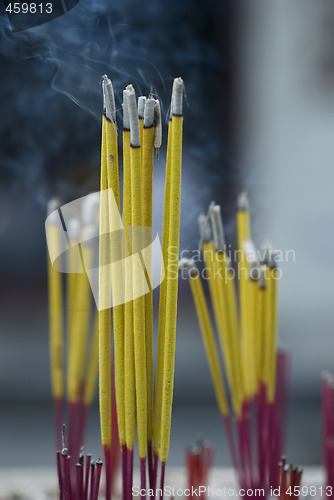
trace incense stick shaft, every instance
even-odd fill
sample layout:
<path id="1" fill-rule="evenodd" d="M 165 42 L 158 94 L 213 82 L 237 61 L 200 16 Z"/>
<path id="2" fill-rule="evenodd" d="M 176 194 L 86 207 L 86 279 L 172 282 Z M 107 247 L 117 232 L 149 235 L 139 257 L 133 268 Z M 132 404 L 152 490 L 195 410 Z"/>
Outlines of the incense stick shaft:
<path id="1" fill-rule="evenodd" d="M 103 445 L 110 446 L 111 442 L 111 402 L 110 398 L 111 392 L 111 362 L 110 355 L 111 339 L 110 330 L 111 326 L 110 313 L 110 308 L 99 309 L 99 395 L 101 436 Z M 99 306 L 105 305 L 106 297 L 110 297 L 110 285 L 109 264 L 110 251 L 109 230 L 110 232 L 109 220 L 108 197 L 103 193 L 108 187 L 107 173 L 106 144 L 106 131 L 105 124 L 106 120 L 103 116 L 102 139 L 101 166 L 101 179 L 100 218 L 99 257 Z"/>
<path id="2" fill-rule="evenodd" d="M 153 184 L 153 166 L 154 144 L 154 126 L 143 129 L 143 144 L 142 167 L 142 201 L 143 213 L 142 224 L 145 230 L 152 227 L 152 206 Z M 151 289 L 145 296 L 145 330 L 147 373 L 147 438 L 149 442 L 152 439 L 153 427 L 153 293 Z M 146 269 L 150 286 L 152 282 L 152 252 L 151 248 L 152 232 L 151 229 L 149 238 L 145 238 L 144 246 L 148 249 L 146 259 Z"/>
<path id="3" fill-rule="evenodd" d="M 136 395 L 137 418 L 138 440 L 140 458 L 146 457 L 147 441 L 147 384 L 146 361 L 145 322 L 145 299 L 144 295 L 146 291 L 147 285 L 141 262 L 137 262 L 133 267 L 133 295 L 134 293 L 133 308 L 134 342 Z M 142 248 L 142 205 L 141 182 L 141 148 L 130 146 L 131 178 L 132 189 L 131 193 L 132 211 L 132 224 L 134 229 L 137 233 L 135 239 L 135 245 L 137 253 Z"/>
<path id="4" fill-rule="evenodd" d="M 176 259 L 168 263 L 167 274 L 166 314 L 165 337 L 164 370 L 163 396 L 162 405 L 161 430 L 160 459 L 162 463 L 166 462 L 169 448 L 174 377 L 176 328 L 177 310 L 178 286 L 178 262 L 179 248 L 180 214 L 181 178 L 182 156 L 182 134 L 183 120 L 182 116 L 177 116 L 173 115 L 172 122 L 172 146 L 171 169 L 170 206 L 169 237 L 169 251 L 176 255 Z"/>
<path id="5" fill-rule="evenodd" d="M 219 360 L 217 353 L 217 348 L 206 302 L 200 277 L 199 275 L 195 276 L 190 276 L 190 283 L 192 292 L 201 329 L 203 340 L 205 347 L 216 396 L 219 408 L 223 416 L 228 415 L 228 406 Z"/>
<path id="6" fill-rule="evenodd" d="M 125 238 L 123 238 L 123 249 L 125 266 L 124 270 L 125 276 L 125 293 L 124 316 L 124 363 L 127 368 L 124 375 L 125 393 L 125 429 L 126 445 L 128 449 L 132 450 L 135 442 L 136 434 L 136 410 L 135 387 L 135 376 L 133 318 L 133 304 L 132 300 L 133 292 L 132 266 L 131 259 L 132 235 L 131 227 L 132 225 L 131 189 L 130 144 L 130 131 L 123 131 L 123 223 L 125 230 Z"/>
<path id="7" fill-rule="evenodd" d="M 168 130 L 165 186 L 164 201 L 163 224 L 162 249 L 162 258 L 164 269 L 161 270 L 161 277 L 163 280 L 160 286 L 159 305 L 158 341 L 157 360 L 155 386 L 154 411 L 154 419 L 153 436 L 154 452 L 159 455 L 159 445 L 161 433 L 161 421 L 162 399 L 163 382 L 164 360 L 165 331 L 166 315 L 166 305 L 167 279 L 165 273 L 168 267 L 168 253 L 169 235 L 170 213 L 170 195 L 171 173 L 172 122 L 170 119 Z"/>

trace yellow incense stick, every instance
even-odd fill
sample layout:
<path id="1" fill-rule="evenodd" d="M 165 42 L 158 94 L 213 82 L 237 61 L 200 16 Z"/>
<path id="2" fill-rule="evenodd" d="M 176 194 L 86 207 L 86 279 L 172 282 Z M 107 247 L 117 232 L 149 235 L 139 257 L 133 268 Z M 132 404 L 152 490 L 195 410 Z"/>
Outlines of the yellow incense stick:
<path id="1" fill-rule="evenodd" d="M 229 320 L 229 325 L 231 332 L 231 341 L 233 361 L 234 371 L 236 377 L 237 399 L 239 404 L 243 401 L 244 395 L 244 388 L 241 361 L 241 349 L 239 335 L 239 328 L 237 310 L 236 292 L 234 280 L 234 274 L 227 260 L 227 256 L 226 253 L 223 265 L 223 274 L 226 280 L 225 289 L 227 304 L 227 309 Z"/>
<path id="2" fill-rule="evenodd" d="M 247 334 L 248 329 L 247 316 L 248 291 L 247 290 L 247 266 L 245 254 L 243 247 L 243 243 L 250 238 L 250 225 L 249 218 L 248 201 L 246 193 L 241 193 L 238 198 L 237 223 L 237 244 L 238 266 L 237 270 L 239 281 L 239 300 L 240 328 L 242 349 L 243 383 L 244 381 L 245 397 L 250 398 L 252 391 L 252 384 L 250 376 L 248 374 L 250 369 L 249 366 L 250 361 L 248 355 L 249 340 Z"/>
<path id="3" fill-rule="evenodd" d="M 72 228 L 67 226 L 67 231 L 72 232 L 71 237 L 71 241 L 73 248 L 70 248 L 67 254 L 67 258 L 68 272 L 66 276 L 67 307 L 67 319 L 66 323 L 67 331 L 67 340 L 69 348 L 68 356 L 70 357 L 72 349 L 71 346 L 71 334 L 73 326 L 73 319 L 75 308 L 76 279 L 79 275 L 75 272 L 77 269 L 77 251 L 76 244 L 78 240 L 80 228 L 79 227 L 79 223 L 76 219 L 72 219 L 68 224 L 72 224 Z"/>
<path id="4" fill-rule="evenodd" d="M 250 224 L 249 205 L 247 196 L 248 195 L 244 192 L 239 195 L 238 199 L 237 222 L 237 244 L 238 250 L 242 249 L 244 241 L 249 240 L 251 236 L 250 231 Z"/>
<path id="5" fill-rule="evenodd" d="M 90 285 L 85 271 L 76 277 L 75 311 L 73 311 L 72 318 L 70 348 L 70 356 L 68 366 L 68 398 L 70 402 L 77 402 L 81 399 L 83 387 L 85 362 L 90 315 L 91 299 L 91 292 Z M 92 246 L 86 243 L 82 243 L 82 253 L 84 257 L 82 260 L 83 265 L 90 269 L 93 259 L 93 250 Z M 88 239 L 85 234 L 83 240 Z"/>
<path id="6" fill-rule="evenodd" d="M 264 381 L 268 389 L 269 385 L 270 375 L 270 368 L 272 348 L 272 324 L 273 302 L 273 282 L 271 270 L 270 268 L 266 267 L 266 279 L 265 302 L 265 320 L 265 331 L 264 354 Z M 267 391 L 267 397 L 269 394 Z"/>
<path id="7" fill-rule="evenodd" d="M 135 363 L 136 399 L 137 418 L 138 440 L 139 454 L 140 458 L 146 458 L 147 442 L 147 382 L 145 328 L 145 283 L 147 285 L 142 265 L 133 265 L 133 291 L 134 295 L 133 308 L 134 343 Z M 135 240 L 136 251 L 141 250 L 142 234 L 142 212 L 141 171 L 141 153 L 139 129 L 135 92 L 131 85 L 127 87 L 127 96 L 130 124 L 130 140 L 131 190 L 132 218 L 132 224 L 137 234 Z"/>
<path id="8" fill-rule="evenodd" d="M 68 270 L 71 271 L 67 276 L 66 282 L 67 302 L 67 341 L 68 345 L 67 360 L 67 396 L 68 400 L 77 400 L 77 394 L 79 394 L 78 382 L 76 378 L 77 369 L 74 369 L 75 364 L 76 350 L 78 346 L 78 339 L 79 335 L 76 333 L 79 314 L 78 310 L 80 305 L 77 300 L 76 290 L 77 283 L 79 284 L 83 277 L 78 262 L 77 245 L 79 241 L 80 231 L 80 221 L 76 218 L 71 218 L 67 224 L 67 229 L 72 245 L 69 249 L 66 256 L 67 260 Z"/>
<path id="9" fill-rule="evenodd" d="M 221 319 L 221 328 L 218 330 L 221 348 L 223 353 L 226 367 L 226 371 L 232 397 L 232 403 L 235 414 L 239 416 L 241 410 L 242 386 L 240 367 L 240 353 L 238 335 L 233 335 L 235 325 L 233 325 L 232 311 L 230 311 L 232 295 L 228 281 L 229 266 L 225 250 L 225 242 L 220 207 L 221 206 L 212 204 L 209 211 L 213 230 L 215 252 L 213 257 L 216 280 L 216 286 Z"/>
<path id="10" fill-rule="evenodd" d="M 130 258 L 128 258 L 124 265 L 125 281 L 124 327 L 124 363 L 127 368 L 124 373 L 125 395 L 125 427 L 126 445 L 128 449 L 132 450 L 135 444 L 136 432 L 136 407 L 134 345 L 133 318 L 133 303 L 131 299 L 133 292 L 132 269 Z M 124 258 L 131 256 L 131 240 L 132 236 L 130 226 L 132 226 L 131 193 L 130 147 L 130 127 L 127 103 L 127 92 L 123 90 L 123 209 L 122 213 L 125 232 L 125 239 L 123 239 L 123 246 Z"/>
<path id="11" fill-rule="evenodd" d="M 154 411 L 153 442 L 154 450 L 155 454 L 159 454 L 159 447 L 161 432 L 161 422 L 162 400 L 164 361 L 165 332 L 166 314 L 166 304 L 167 282 L 166 276 L 160 285 L 159 304 L 158 342 L 157 355 L 156 375 L 155 382 Z M 163 223 L 162 250 L 162 259 L 164 266 L 164 273 L 166 273 L 168 265 L 168 249 L 169 235 L 170 213 L 170 189 L 171 167 L 172 130 L 172 120 L 169 120 L 166 164 L 165 185 L 164 200 Z"/>
<path id="12" fill-rule="evenodd" d="M 100 202 L 100 226 L 99 249 L 99 305 L 100 309 L 98 314 L 99 318 L 99 393 L 100 421 L 102 445 L 108 447 L 111 443 L 111 358 L 110 353 L 111 341 L 110 328 L 111 330 L 110 308 L 101 309 L 101 307 L 106 305 L 106 297 L 110 297 L 110 278 L 108 268 L 110 255 L 109 228 L 110 230 L 109 221 L 108 199 L 103 192 L 108 189 L 107 170 L 106 126 L 106 119 L 103 115 L 102 122 L 101 170 L 100 191 L 101 191 Z"/>
<path id="13" fill-rule="evenodd" d="M 63 366 L 63 316 L 62 293 L 62 278 L 60 273 L 54 269 L 49 257 L 48 260 L 48 276 L 49 298 L 49 324 L 50 346 L 51 372 L 51 381 L 53 397 L 60 400 L 63 396 L 63 385 L 64 381 Z M 55 223 L 51 223 L 48 227 L 48 243 L 55 255 L 60 255 L 60 241 L 59 226 Z M 49 208 L 49 212 L 53 212 L 56 208 L 51 200 Z"/>
<path id="14" fill-rule="evenodd" d="M 170 206 L 169 239 L 168 249 L 176 258 L 172 259 L 168 262 L 167 275 L 166 312 L 165 337 L 164 360 L 163 387 L 163 392 L 161 422 L 161 430 L 160 459 L 162 463 L 166 462 L 168 455 L 170 438 L 171 418 L 173 394 L 175 356 L 176 323 L 177 313 L 178 281 L 178 260 L 179 248 L 180 214 L 181 176 L 182 160 L 182 137 L 183 119 L 182 114 L 183 82 L 181 78 L 175 79 L 173 103 L 172 132 L 171 166 L 170 189 Z"/>
<path id="15" fill-rule="evenodd" d="M 227 309 L 221 293 L 220 287 L 217 278 L 218 274 L 217 264 L 219 267 L 219 260 L 216 254 L 214 245 L 211 239 L 211 230 L 206 216 L 200 216 L 199 221 L 202 244 L 203 256 L 208 279 L 209 290 L 212 303 L 217 330 L 219 333 L 222 351 L 224 354 L 229 385 L 232 386 L 232 372 L 231 359 L 228 346 L 228 329 L 229 329 L 227 313 Z"/>
<path id="16" fill-rule="evenodd" d="M 120 201 L 118 157 L 118 141 L 115 108 L 114 97 L 110 80 L 106 78 L 104 88 L 104 92 L 105 106 L 107 110 L 106 131 L 107 161 L 107 174 L 108 184 L 109 194 L 113 199 L 109 207 L 109 218 L 111 235 L 110 258 L 113 267 L 116 262 L 120 262 L 122 257 L 121 236 Z M 124 383 L 124 326 L 123 283 L 122 276 L 118 269 L 114 268 L 114 272 L 111 272 L 112 285 L 113 317 L 114 353 L 115 391 L 118 422 L 119 441 L 121 445 L 125 443 L 125 416 Z M 114 209 L 116 202 L 117 214 Z"/>
<path id="17" fill-rule="evenodd" d="M 259 271 L 259 264 L 256 249 L 254 243 L 250 239 L 243 242 L 242 250 L 244 250 L 246 278 L 245 283 L 246 309 L 244 313 L 244 317 L 247 323 L 247 328 L 244 332 L 245 336 L 245 355 L 248 361 L 247 366 L 247 377 L 249 378 L 250 396 L 254 396 L 257 390 L 256 343 L 255 321 L 257 304 L 256 303 L 258 287 Z"/>
<path id="18" fill-rule="evenodd" d="M 189 266 L 189 279 L 199 323 L 205 348 L 218 406 L 223 416 L 228 416 L 228 406 L 224 384 L 217 352 L 217 348 L 211 323 L 208 309 L 204 294 L 200 276 L 198 271 L 190 261 L 182 264 L 181 260 L 181 265 Z"/>
<path id="19" fill-rule="evenodd" d="M 141 158 L 143 162 L 143 140 L 144 120 L 144 112 L 145 108 L 146 98 L 145 96 L 141 96 L 139 97 L 138 98 L 138 111 L 139 131 L 139 142 L 141 146 Z"/>
<path id="20" fill-rule="evenodd" d="M 256 294 L 257 296 L 256 300 L 255 319 L 255 349 L 256 367 L 257 383 L 259 384 L 262 379 L 264 356 L 264 336 L 265 332 L 264 319 L 265 297 L 265 290 L 266 286 L 265 277 L 265 266 L 260 266 L 260 275 Z"/>
<path id="21" fill-rule="evenodd" d="M 142 143 L 142 199 L 143 215 L 142 222 L 145 233 L 147 228 L 152 228 L 152 208 L 153 184 L 153 168 L 154 146 L 154 115 L 155 99 L 148 98 L 145 103 L 143 136 Z M 151 442 L 153 430 L 153 294 L 152 289 L 145 295 L 145 332 L 146 352 L 147 374 L 147 439 Z M 145 238 L 144 248 L 149 247 L 147 258 L 146 267 L 150 286 L 152 279 L 152 254 L 151 249 L 152 233 L 151 229 L 149 237 Z"/>
<path id="22" fill-rule="evenodd" d="M 99 327 L 98 314 L 95 317 L 93 333 L 90 346 L 87 373 L 85 385 L 84 398 L 83 398 L 85 406 L 90 406 L 93 400 L 95 392 L 98 373 L 98 349 L 99 331 Z"/>
<path id="23" fill-rule="evenodd" d="M 272 322 L 271 329 L 271 337 L 270 360 L 270 371 L 268 379 L 268 402 L 273 404 L 275 396 L 276 374 L 277 348 L 277 330 L 278 322 L 277 318 L 278 312 L 277 308 L 278 292 L 278 288 L 279 270 L 275 267 L 275 263 L 271 266 L 272 298 L 272 303 L 271 301 L 272 309 L 271 318 Z"/>

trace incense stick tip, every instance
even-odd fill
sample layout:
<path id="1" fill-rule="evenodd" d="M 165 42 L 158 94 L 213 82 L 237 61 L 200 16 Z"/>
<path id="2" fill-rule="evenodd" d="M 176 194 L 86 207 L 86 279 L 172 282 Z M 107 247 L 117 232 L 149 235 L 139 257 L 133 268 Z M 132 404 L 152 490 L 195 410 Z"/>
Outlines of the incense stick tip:
<path id="1" fill-rule="evenodd" d="M 209 208 L 209 215 L 211 220 L 213 235 L 215 251 L 219 252 L 224 252 L 225 248 L 225 240 L 221 213 L 221 209 L 220 205 L 211 204 Z"/>
<path id="2" fill-rule="evenodd" d="M 212 233 L 209 221 L 209 217 L 202 213 L 198 216 L 198 223 L 200 235 L 200 239 L 202 243 L 207 243 L 211 241 L 212 237 Z"/>
<path id="3" fill-rule="evenodd" d="M 144 119 L 144 114 L 145 106 L 146 96 L 142 96 L 138 97 L 138 118 L 140 119 Z"/>
<path id="4" fill-rule="evenodd" d="M 107 119 L 112 122 L 116 122 L 116 110 L 114 94 L 112 83 L 110 79 L 105 74 L 102 78 L 103 101 L 104 113 Z"/>
<path id="5" fill-rule="evenodd" d="M 268 240 L 265 240 L 262 244 L 260 249 L 261 259 L 261 263 L 266 265 L 271 269 L 277 269 L 278 267 L 279 251 L 273 247 L 272 243 Z"/>
<path id="6" fill-rule="evenodd" d="M 144 128 L 149 128 L 153 126 L 154 124 L 154 115 L 155 99 L 151 98 L 146 99 L 145 97 L 143 113 L 144 123 Z"/>
<path id="7" fill-rule="evenodd" d="M 174 79 L 172 93 L 172 101 L 171 110 L 173 115 L 178 116 L 182 116 L 183 112 L 183 99 L 184 85 L 183 81 L 181 77 L 179 77 Z"/>
<path id="8" fill-rule="evenodd" d="M 135 91 L 133 85 L 129 84 L 126 88 L 126 98 L 128 107 L 130 127 L 130 141 L 132 147 L 140 147 L 140 136 L 137 107 L 136 96 Z"/>
<path id="9" fill-rule="evenodd" d="M 259 280 L 261 276 L 261 272 L 259 267 L 260 261 L 259 263 L 258 253 L 255 246 L 254 242 L 249 239 L 243 242 L 243 250 L 245 254 L 246 260 L 249 267 L 249 274 L 251 281 L 255 281 Z"/>
<path id="10" fill-rule="evenodd" d="M 238 196 L 237 201 L 237 205 L 238 211 L 248 211 L 249 209 L 249 202 L 247 194 L 244 190 L 243 192 L 242 191 Z"/>
<path id="11" fill-rule="evenodd" d="M 186 271 L 189 277 L 193 277 L 197 276 L 199 272 L 194 260 L 195 259 L 181 258 L 179 261 L 179 266 L 178 264 L 179 270 L 180 272 L 185 271 Z"/>
<path id="12" fill-rule="evenodd" d="M 135 92 L 134 88 L 132 84 L 128 84 L 130 85 L 127 85 L 125 91 L 129 94 L 135 94 Z"/>
<path id="13" fill-rule="evenodd" d="M 123 113 L 123 130 L 125 130 L 129 131 L 130 129 L 130 124 L 128 107 L 127 100 L 127 91 L 125 88 L 123 91 L 123 101 L 122 105 Z"/>
<path id="14" fill-rule="evenodd" d="M 261 265 L 260 267 L 259 284 L 259 289 L 261 290 L 265 290 L 266 288 L 266 267 L 265 265 Z"/>
<path id="15" fill-rule="evenodd" d="M 161 111 L 160 102 L 157 98 L 155 101 L 154 110 L 154 125 L 155 129 L 154 138 L 154 146 L 157 150 L 161 147 L 162 141 L 162 126 Z"/>

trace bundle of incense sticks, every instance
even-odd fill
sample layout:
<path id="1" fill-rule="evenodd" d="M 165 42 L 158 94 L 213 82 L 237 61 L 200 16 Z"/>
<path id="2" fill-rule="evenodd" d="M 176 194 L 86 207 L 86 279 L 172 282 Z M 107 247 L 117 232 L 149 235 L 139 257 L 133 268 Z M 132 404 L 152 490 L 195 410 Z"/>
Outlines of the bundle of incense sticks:
<path id="1" fill-rule="evenodd" d="M 189 279 L 212 378 L 218 406 L 225 423 L 231 456 L 241 488 L 249 489 L 259 487 L 269 491 L 269 487 L 277 484 L 276 466 L 282 451 L 284 436 L 288 365 L 288 355 L 277 351 L 277 288 L 279 275 L 275 258 L 275 252 L 269 244 L 265 244 L 261 252 L 257 252 L 251 239 L 249 214 L 247 197 L 244 193 L 238 198 L 237 229 L 238 249 L 234 252 L 236 268 L 231 267 L 224 236 L 220 206 L 214 204 L 210 206 L 208 216 L 200 216 L 201 247 L 205 266 L 205 277 L 208 282 L 209 294 L 223 358 L 230 400 L 227 395 L 216 340 L 204 291 L 202 275 L 193 260 L 185 259 L 180 260 L 180 268 L 185 269 Z M 235 431 L 230 423 L 235 420 Z"/>
<path id="2" fill-rule="evenodd" d="M 73 461 L 66 446 L 65 437 L 65 432 L 63 432 L 63 446 L 62 450 L 56 452 L 56 458 L 58 479 L 59 495 L 59 500 L 98 500 L 99 493 L 102 464 L 101 460 L 97 460 L 94 464 L 91 455 L 85 455 L 81 452 L 77 460 Z M 73 475 L 73 462 L 75 466 L 75 475 Z"/>
<path id="3" fill-rule="evenodd" d="M 93 400 L 97 383 L 98 365 L 98 318 L 94 311 L 90 285 L 86 271 L 93 263 L 96 250 L 93 243 L 93 237 L 98 231 L 98 205 L 91 197 L 87 197 L 82 203 L 79 214 L 76 209 L 70 214 L 64 231 L 59 209 L 60 201 L 54 199 L 50 200 L 48 210 L 50 214 L 47 221 L 47 234 L 49 254 L 58 255 L 64 264 L 60 267 L 66 270 L 65 274 L 58 271 L 49 258 L 48 263 L 50 344 L 51 373 L 52 389 L 54 400 L 56 427 L 56 447 L 59 451 L 62 446 L 62 425 L 67 421 L 68 437 L 67 451 L 73 458 L 73 468 L 83 445 L 86 419 Z M 65 234 L 69 244 L 65 253 L 62 243 Z M 84 254 L 84 265 L 82 270 L 81 261 Z M 117 448 L 112 451 L 114 456 Z"/>
<path id="4" fill-rule="evenodd" d="M 334 439 L 334 379 L 333 375 L 327 372 L 324 372 L 322 378 L 322 415 L 323 437 L 323 459 L 325 471 L 325 476 L 326 496 L 333 497 L 334 481 L 334 445 L 333 447 Z"/>
<path id="5" fill-rule="evenodd" d="M 277 487 L 271 489 L 272 496 L 276 496 L 280 500 L 289 500 L 293 497 L 295 498 L 299 498 L 301 491 L 300 489 L 303 470 L 299 467 L 287 464 L 285 456 L 283 456 L 277 466 L 277 474 L 278 478 L 277 483 Z M 307 486 L 307 492 L 309 489 Z M 316 491 L 316 487 L 314 486 L 314 487 Z"/>
<path id="6" fill-rule="evenodd" d="M 162 249 L 165 277 L 160 288 L 157 366 L 154 395 L 153 372 L 153 313 L 152 290 L 152 254 L 150 248 L 152 240 L 152 201 L 154 149 L 161 147 L 161 122 L 159 101 L 152 97 L 139 97 L 138 102 L 132 85 L 127 86 L 123 93 L 123 198 L 121 211 L 118 156 L 118 136 L 114 95 L 111 81 L 105 76 L 103 82 L 104 111 L 102 121 L 99 273 L 99 374 L 101 436 L 104 454 L 106 481 L 106 499 L 110 500 L 112 488 L 110 473 L 110 448 L 113 439 L 111 429 L 111 328 L 113 332 L 116 403 L 119 439 L 122 458 L 123 498 L 132 499 L 133 453 L 136 436 L 138 441 L 141 475 L 141 488 L 146 489 L 146 459 L 148 459 L 148 473 L 150 488 L 156 487 L 159 459 L 161 463 L 161 484 L 163 489 L 165 468 L 169 447 L 173 390 L 178 281 L 178 262 L 172 259 L 168 250 L 171 246 L 178 255 L 179 236 L 182 147 L 182 122 L 183 80 L 176 78 L 173 85 L 167 147 Z M 149 242 L 146 234 L 145 229 L 149 229 Z M 112 297 L 112 309 L 109 302 Z"/>
<path id="7" fill-rule="evenodd" d="M 189 498 L 194 498 L 199 496 L 202 500 L 205 500 L 206 496 L 203 490 L 208 484 L 210 470 L 213 464 L 214 453 L 214 449 L 209 442 L 199 439 L 194 446 L 188 447 L 186 450 L 187 482 L 189 491 Z M 202 490 L 198 490 L 200 486 Z"/>

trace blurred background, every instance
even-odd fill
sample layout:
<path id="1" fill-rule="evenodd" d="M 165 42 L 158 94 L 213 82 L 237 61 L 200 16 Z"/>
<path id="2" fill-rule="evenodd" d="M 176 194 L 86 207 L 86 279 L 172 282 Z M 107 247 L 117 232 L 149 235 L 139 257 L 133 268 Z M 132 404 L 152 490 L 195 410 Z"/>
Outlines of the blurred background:
<path id="1" fill-rule="evenodd" d="M 247 2 L 232 0 L 185 1 L 83 0 L 66 15 L 34 29 L 12 34 L 4 12 L 1 18 L 0 60 L 0 209 L 0 333 L 0 467 L 53 464 L 54 437 L 48 354 L 47 258 L 44 227 L 47 199 L 58 195 L 65 203 L 99 188 L 101 75 L 107 73 L 113 80 L 118 108 L 120 112 L 122 88 L 133 82 L 138 95 L 153 92 L 161 99 L 165 129 L 173 77 L 182 75 L 186 84 L 185 129 L 181 229 L 181 250 L 198 248 L 197 216 L 214 200 L 222 205 L 227 241 L 234 247 L 236 196 L 246 189 L 251 203 L 253 233 L 256 244 L 269 237 L 281 251 L 293 250 L 295 257 L 282 265 L 279 301 L 279 344 L 292 353 L 290 404 L 287 434 L 289 460 L 304 465 L 321 463 L 320 372 L 334 367 L 333 357 L 334 197 L 332 193 L 334 182 L 334 4 L 328 0 L 252 0 Z M 184 448 L 200 431 L 216 445 L 216 465 L 230 464 L 224 429 L 219 417 L 188 283 L 181 279 L 170 465 L 184 464 Z M 155 227 L 161 235 L 164 172 L 164 151 L 155 166 Z M 98 414 L 96 402 L 89 421 L 87 449 L 100 455 Z"/>

